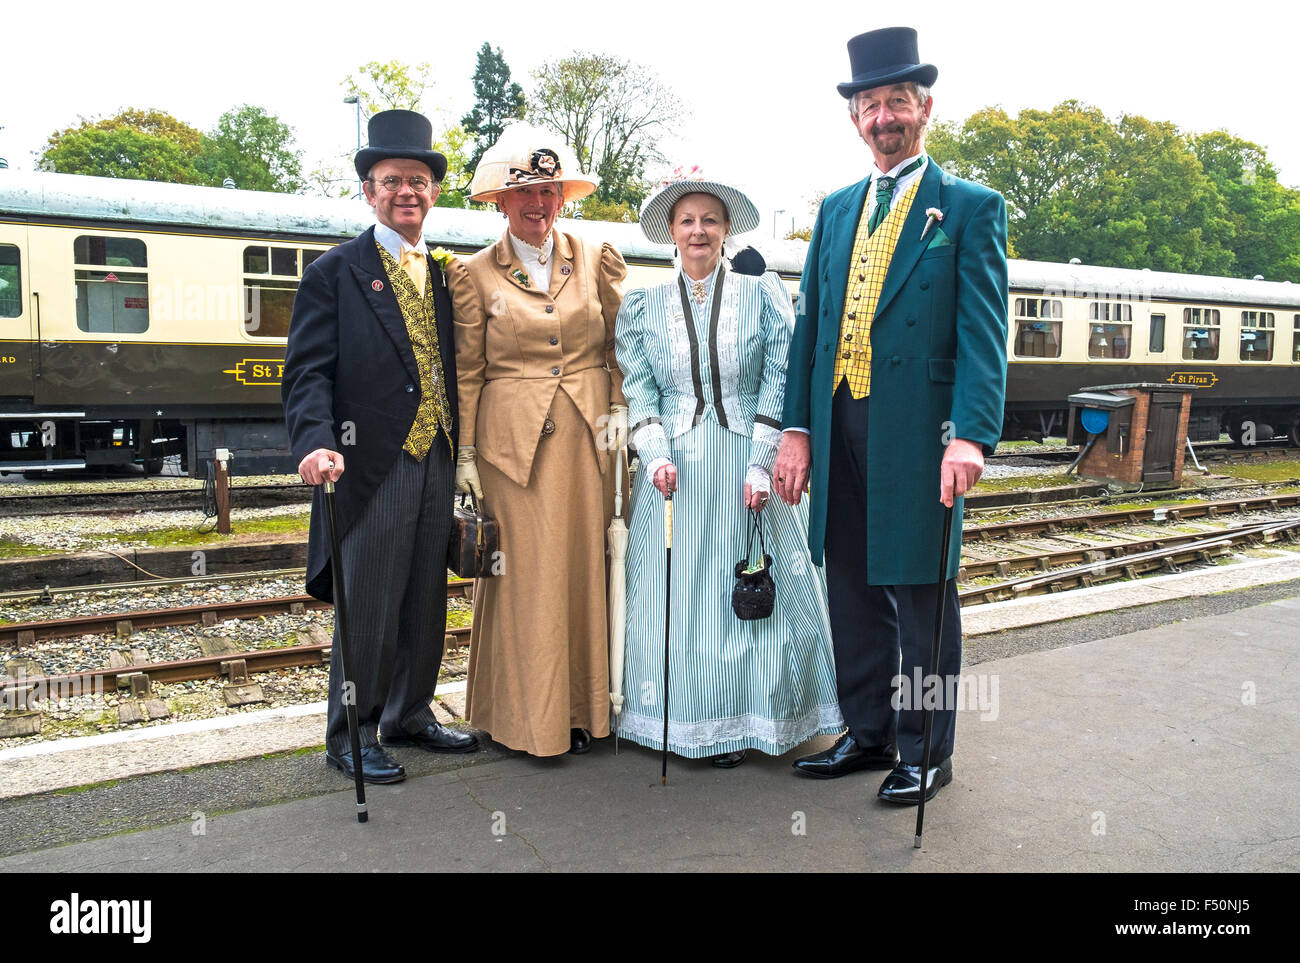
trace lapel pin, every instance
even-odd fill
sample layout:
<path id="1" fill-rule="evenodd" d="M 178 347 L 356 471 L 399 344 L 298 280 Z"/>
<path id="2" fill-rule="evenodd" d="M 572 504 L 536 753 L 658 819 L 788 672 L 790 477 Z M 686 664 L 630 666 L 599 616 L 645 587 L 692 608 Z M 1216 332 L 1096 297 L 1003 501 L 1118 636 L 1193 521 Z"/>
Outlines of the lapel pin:
<path id="1" fill-rule="evenodd" d="M 919 240 L 924 240 L 932 225 L 936 223 L 942 224 L 944 216 L 940 209 L 931 207 L 926 210 L 927 219 Z"/>
<path id="2" fill-rule="evenodd" d="M 561 275 L 568 276 L 571 272 L 571 267 L 568 263 L 561 265 L 560 271 Z"/>
<path id="3" fill-rule="evenodd" d="M 379 292 L 383 290 L 383 285 L 382 281 L 378 280 L 373 280 L 371 284 L 372 290 Z"/>
<path id="4" fill-rule="evenodd" d="M 516 269 L 509 273 L 522 287 L 527 288 L 531 287 L 531 283 L 527 275 L 520 269 Z"/>

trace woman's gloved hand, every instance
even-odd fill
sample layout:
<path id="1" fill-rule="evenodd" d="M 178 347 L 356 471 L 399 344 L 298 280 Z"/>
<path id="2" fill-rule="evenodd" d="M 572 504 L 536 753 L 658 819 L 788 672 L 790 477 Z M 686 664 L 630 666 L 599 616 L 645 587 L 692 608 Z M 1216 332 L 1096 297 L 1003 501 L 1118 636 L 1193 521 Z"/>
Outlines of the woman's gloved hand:
<path id="1" fill-rule="evenodd" d="M 462 446 L 458 451 L 455 478 L 455 484 L 457 492 L 472 493 L 476 501 L 483 502 L 483 494 L 476 464 L 476 449 L 472 446 Z"/>

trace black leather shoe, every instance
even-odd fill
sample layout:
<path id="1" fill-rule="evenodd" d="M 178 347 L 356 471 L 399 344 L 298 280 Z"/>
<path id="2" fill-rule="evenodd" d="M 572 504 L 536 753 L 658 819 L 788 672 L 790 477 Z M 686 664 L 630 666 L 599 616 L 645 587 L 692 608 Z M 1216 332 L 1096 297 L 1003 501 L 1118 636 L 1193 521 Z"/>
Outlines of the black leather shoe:
<path id="1" fill-rule="evenodd" d="M 748 749 L 740 749 L 742 750 L 724 754 L 714 755 L 711 759 L 711 763 L 714 767 L 728 769 L 737 767 L 744 761 L 747 755 Z"/>
<path id="2" fill-rule="evenodd" d="M 378 744 L 362 748 L 361 754 L 363 781 L 367 783 L 382 784 L 401 782 L 407 777 L 404 768 L 394 760 Z M 351 751 L 337 756 L 327 753 L 326 760 L 328 765 L 342 771 L 351 779 L 355 778 Z"/>
<path id="3" fill-rule="evenodd" d="M 477 751 L 480 747 L 476 736 L 450 729 L 438 723 L 433 722 L 417 733 L 400 733 L 381 737 L 384 744 L 399 747 L 418 747 L 431 752 L 446 753 L 467 753 Z"/>
<path id="4" fill-rule="evenodd" d="M 871 769 L 880 770 L 894 767 L 898 759 L 896 746 L 892 744 L 876 747 L 861 747 L 849 732 L 845 732 L 832 747 L 825 751 L 798 759 L 792 764 L 797 773 L 816 778 L 834 778 L 858 771 Z"/>
<path id="5" fill-rule="evenodd" d="M 888 802 L 904 805 L 918 805 L 920 800 L 921 766 L 899 763 L 886 778 L 879 789 L 878 797 Z M 927 783 L 926 801 L 933 799 L 942 787 L 951 782 L 953 775 L 951 757 L 929 768 Z"/>
<path id="6" fill-rule="evenodd" d="M 592 737 L 588 730 L 581 728 L 571 728 L 571 747 L 569 752 L 573 754 L 582 754 L 586 753 L 591 749 L 592 743 Z"/>

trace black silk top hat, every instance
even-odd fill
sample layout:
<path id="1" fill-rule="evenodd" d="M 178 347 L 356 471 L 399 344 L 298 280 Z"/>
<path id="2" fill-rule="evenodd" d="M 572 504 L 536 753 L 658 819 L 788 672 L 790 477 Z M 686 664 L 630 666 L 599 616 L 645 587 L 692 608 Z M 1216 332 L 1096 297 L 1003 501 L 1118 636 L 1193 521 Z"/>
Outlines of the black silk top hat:
<path id="1" fill-rule="evenodd" d="M 937 67 L 919 62 L 916 30 L 909 27 L 893 27 L 874 30 L 853 37 L 847 44 L 853 77 L 851 81 L 837 85 L 838 92 L 847 99 L 858 91 L 882 86 L 913 82 L 929 87 L 937 79 Z"/>
<path id="2" fill-rule="evenodd" d="M 374 165 L 381 160 L 396 158 L 418 160 L 429 166 L 436 181 L 444 179 L 448 162 L 444 154 L 431 150 L 432 126 L 428 119 L 414 111 L 395 109 L 379 112 L 371 116 L 368 123 L 369 146 L 355 154 L 355 166 L 360 178 L 365 179 Z"/>

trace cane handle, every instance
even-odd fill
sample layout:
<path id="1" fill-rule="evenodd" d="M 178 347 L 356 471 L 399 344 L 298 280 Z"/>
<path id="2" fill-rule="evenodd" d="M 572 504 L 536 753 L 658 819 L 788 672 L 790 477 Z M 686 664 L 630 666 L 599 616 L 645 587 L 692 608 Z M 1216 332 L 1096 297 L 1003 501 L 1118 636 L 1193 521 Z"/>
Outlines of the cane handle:
<path id="1" fill-rule="evenodd" d="M 665 542 L 666 548 L 671 549 L 672 545 L 673 513 L 672 493 L 668 493 L 665 497 L 664 526 Z"/>

